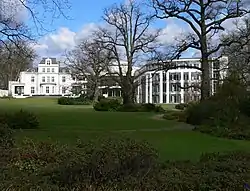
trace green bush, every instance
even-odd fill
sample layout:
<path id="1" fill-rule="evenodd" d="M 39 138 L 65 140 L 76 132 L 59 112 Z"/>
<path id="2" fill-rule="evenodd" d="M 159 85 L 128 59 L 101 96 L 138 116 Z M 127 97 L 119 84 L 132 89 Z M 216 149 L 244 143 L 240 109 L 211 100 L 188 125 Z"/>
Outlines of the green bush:
<path id="1" fill-rule="evenodd" d="M 58 104 L 63 105 L 90 105 L 92 104 L 92 100 L 85 95 L 80 95 L 80 97 L 73 98 L 69 97 L 60 97 L 58 100 Z"/>
<path id="2" fill-rule="evenodd" d="M 105 139 L 107 138 L 93 142 L 85 143 L 78 142 L 77 147 L 60 146 L 56 144 L 46 143 L 48 142 L 36 143 L 28 140 L 21 148 L 16 151 L 17 155 L 11 160 L 8 166 L 10 170 L 8 175 L 12 175 L 11 181 L 6 180 L 2 181 L 3 185 L 0 184 L 0 189 L 3 190 L 11 185 L 14 188 L 22 190 L 27 190 L 41 188 L 44 190 L 72 190 L 76 189 L 85 190 L 90 186 L 94 188 L 97 187 L 98 189 L 106 187 L 113 190 L 122 190 L 132 185 L 137 183 L 137 180 L 142 180 L 144 176 L 151 173 L 157 165 L 157 153 L 152 147 L 145 142 L 139 142 L 129 139 L 111 138 Z M 13 172 L 15 172 L 15 177 L 13 177 Z"/>
<path id="3" fill-rule="evenodd" d="M 34 113 L 26 111 L 22 110 L 13 113 L 9 113 L 1 114 L 0 117 L 0 123 L 5 124 L 10 128 L 13 129 L 37 129 L 39 126 L 39 122 L 37 117 Z"/>
<path id="4" fill-rule="evenodd" d="M 119 190 L 123 191 L 128 190 L 142 190 L 146 191 L 157 190 L 175 191 L 196 190 L 219 190 L 223 191 L 234 190 L 244 190 L 244 184 L 250 182 L 250 152 L 232 152 L 221 154 L 217 153 L 203 154 L 198 162 L 182 161 L 167 161 L 163 163 L 159 161 L 157 153 L 148 143 L 129 139 L 119 138 L 105 138 L 92 142 L 85 143 L 79 142 L 75 147 L 64 146 L 53 143 L 45 142 L 38 143 L 28 140 L 19 149 L 14 149 L 15 153 L 11 159 L 7 160 L 8 164 L 2 167 L 0 176 L 1 180 L 0 185 L 0 190 L 17 190 L 21 191 L 30 190 L 51 190 L 55 191 L 64 190 Z"/>
<path id="5" fill-rule="evenodd" d="M 73 103 L 72 99 L 65 97 L 62 97 L 58 98 L 58 104 L 63 105 L 73 105 Z"/>
<path id="6" fill-rule="evenodd" d="M 205 100 L 200 101 L 199 103 L 193 104 L 187 107 L 185 111 L 187 118 L 187 123 L 198 126 L 194 129 L 201 132 L 206 133 L 220 137 L 223 137 L 237 139 L 246 139 L 250 140 L 249 134 L 250 130 L 249 103 L 249 94 L 244 86 L 240 82 L 236 77 L 232 76 L 224 82 L 222 86 L 218 89 L 216 94 Z"/>
<path id="7" fill-rule="evenodd" d="M 13 134 L 13 130 L 10 129 L 7 125 L 7 124 L 0 123 L 0 147 L 7 148 L 12 147 L 14 143 Z"/>
<path id="8" fill-rule="evenodd" d="M 188 107 L 188 104 L 184 103 L 180 103 L 180 104 L 175 105 L 175 109 L 182 110 L 183 110 Z"/>
<path id="9" fill-rule="evenodd" d="M 134 104 L 130 104 L 122 105 L 119 109 L 119 111 L 124 112 L 153 112 L 162 113 L 166 111 L 160 106 L 158 106 L 154 104 L 149 103 L 145 104 L 141 104 L 135 103 Z"/>
<path id="10" fill-rule="evenodd" d="M 97 111 L 118 111 L 121 106 L 120 102 L 118 101 L 120 100 L 114 99 L 101 99 L 100 101 L 94 104 L 94 109 Z"/>
<path id="11" fill-rule="evenodd" d="M 105 97 L 103 95 L 99 95 L 101 96 L 98 96 L 98 101 L 103 100 L 101 99 L 105 99 Z"/>
<path id="12" fill-rule="evenodd" d="M 163 118 L 167 120 L 175 120 L 181 122 L 186 122 L 186 113 L 182 111 L 168 111 L 164 113 Z"/>

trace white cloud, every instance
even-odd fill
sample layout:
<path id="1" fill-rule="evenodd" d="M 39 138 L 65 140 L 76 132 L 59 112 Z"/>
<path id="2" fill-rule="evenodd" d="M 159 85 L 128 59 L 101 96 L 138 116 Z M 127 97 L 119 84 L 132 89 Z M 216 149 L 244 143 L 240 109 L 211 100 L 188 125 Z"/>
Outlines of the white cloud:
<path id="1" fill-rule="evenodd" d="M 97 25 L 93 23 L 91 23 L 86 25 L 78 32 L 71 31 L 69 28 L 63 27 L 59 28 L 55 33 L 51 33 L 47 35 L 42 38 L 34 45 L 34 49 L 35 49 L 39 56 L 44 57 L 50 56 L 51 57 L 58 57 L 62 56 L 65 52 L 67 50 L 69 50 L 73 48 L 80 39 L 84 39 L 88 38 L 92 31 L 96 29 Z"/>

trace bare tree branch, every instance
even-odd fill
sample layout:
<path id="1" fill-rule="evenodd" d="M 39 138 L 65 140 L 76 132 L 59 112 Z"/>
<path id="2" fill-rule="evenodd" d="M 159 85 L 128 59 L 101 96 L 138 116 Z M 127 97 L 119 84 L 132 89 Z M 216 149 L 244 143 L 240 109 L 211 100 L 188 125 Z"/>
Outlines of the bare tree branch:
<path id="1" fill-rule="evenodd" d="M 105 10 L 103 18 L 108 27 L 99 29 L 98 41 L 102 43 L 104 48 L 112 52 L 114 57 L 114 62 L 116 63 L 117 69 L 114 73 L 116 74 L 114 78 L 115 81 L 118 82 L 121 87 L 123 99 L 124 104 L 131 103 L 135 102 L 135 91 L 137 87 L 136 81 L 139 75 L 134 75 L 134 67 L 139 67 L 143 63 L 145 64 L 146 59 L 154 50 L 156 46 L 157 39 L 160 33 L 159 29 L 155 31 L 150 30 L 150 26 L 154 19 L 153 15 L 143 12 L 143 5 L 138 3 L 134 1 L 131 1 L 127 4 L 113 5 L 113 6 Z"/>
<path id="2" fill-rule="evenodd" d="M 224 30 L 222 24 L 231 19 L 236 18 L 242 17 L 250 13 L 249 6 L 246 6 L 243 1 L 211 0 L 171 0 L 167 1 L 163 0 L 151 0 L 153 9 L 154 8 L 156 17 L 162 19 L 175 18 L 180 20 L 189 25 L 192 30 L 193 34 L 189 35 L 188 34 L 188 38 L 183 39 L 177 47 L 176 46 L 177 52 L 176 50 L 177 55 L 191 48 L 199 50 L 201 52 L 202 84 L 202 99 L 205 99 L 211 95 L 210 84 L 210 78 L 209 69 L 210 67 L 209 58 L 223 47 L 228 46 L 236 42 L 234 41 L 226 41 L 222 42 L 217 45 L 210 43 L 214 35 Z"/>

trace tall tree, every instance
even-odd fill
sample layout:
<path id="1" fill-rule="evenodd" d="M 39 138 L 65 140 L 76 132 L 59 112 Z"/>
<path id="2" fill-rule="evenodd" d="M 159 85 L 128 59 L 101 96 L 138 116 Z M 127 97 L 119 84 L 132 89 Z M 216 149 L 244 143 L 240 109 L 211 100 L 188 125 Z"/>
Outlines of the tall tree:
<path id="1" fill-rule="evenodd" d="M 191 29 L 192 33 L 187 36 L 178 47 L 178 52 L 179 54 L 186 50 L 190 48 L 195 49 L 199 51 L 201 55 L 201 66 L 200 70 L 202 71 L 201 92 L 201 98 L 205 99 L 211 95 L 210 68 L 210 62 L 209 60 L 211 56 L 222 48 L 222 47 L 227 46 L 233 43 L 233 41 L 224 41 L 220 43 L 216 44 L 213 39 L 214 39 L 215 35 L 224 30 L 223 24 L 227 21 L 231 19 L 242 17 L 249 13 L 249 5 L 248 1 L 232 0 L 165 0 L 151 0 L 153 7 L 155 11 L 155 16 L 160 19 L 176 18 L 182 21 L 188 25 Z"/>
<path id="2" fill-rule="evenodd" d="M 147 12 L 144 6 L 136 1 L 131 0 L 128 2 L 120 5 L 115 4 L 109 8 L 105 10 L 103 18 L 106 24 L 105 28 L 101 28 L 99 32 L 99 36 L 98 40 L 103 44 L 103 48 L 111 51 L 114 57 L 114 61 L 117 65 L 113 67 L 118 69 L 110 71 L 114 77 L 113 79 L 121 86 L 122 95 L 124 104 L 129 104 L 135 102 L 135 94 L 137 86 L 136 81 L 139 76 L 138 74 L 134 74 L 133 69 L 134 66 L 140 66 L 145 60 L 149 53 L 153 51 L 155 47 L 155 44 L 159 35 L 160 30 L 151 30 L 150 26 L 154 20 L 153 16 Z"/>
<path id="3" fill-rule="evenodd" d="M 11 81 L 15 81 L 18 79 L 20 72 L 25 70 L 29 68 L 32 64 L 36 56 L 35 52 L 27 42 L 21 41 L 15 41 L 15 44 L 12 43 L 12 41 L 5 42 L 6 46 L 5 46 L 1 49 L 0 50 L 0 84 L 1 88 L 6 89 L 8 89 L 8 82 Z"/>
<path id="4" fill-rule="evenodd" d="M 102 77 L 106 75 L 107 71 L 107 68 L 110 64 L 112 59 L 111 55 L 111 51 L 103 49 L 101 44 L 95 40 L 94 39 L 84 40 L 83 40 L 76 46 L 74 50 L 70 51 L 67 55 L 67 61 L 69 62 L 68 66 L 71 70 L 72 74 L 78 78 L 86 78 L 88 83 L 87 82 L 88 94 L 96 101 L 97 101 L 99 93 L 99 87 L 101 83 Z"/>

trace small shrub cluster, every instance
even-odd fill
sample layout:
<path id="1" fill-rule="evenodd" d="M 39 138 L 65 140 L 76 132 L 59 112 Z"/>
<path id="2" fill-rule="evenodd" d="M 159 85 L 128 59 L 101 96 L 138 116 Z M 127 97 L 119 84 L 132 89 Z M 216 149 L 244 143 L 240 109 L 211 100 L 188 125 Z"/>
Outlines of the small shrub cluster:
<path id="1" fill-rule="evenodd" d="M 216 94 L 208 99 L 202 101 L 196 104 L 192 104 L 185 110 L 187 118 L 187 123 L 191 124 L 196 126 L 195 130 L 197 130 L 201 132 L 210 134 L 215 136 L 222 137 L 237 139 L 245 139 L 250 140 L 250 122 L 249 111 L 250 98 L 249 94 L 246 89 L 241 83 L 235 76 L 231 76 L 218 90 Z"/>
<path id="2" fill-rule="evenodd" d="M 79 95 L 81 96 L 76 98 L 66 97 L 60 97 L 58 100 L 58 104 L 63 105 L 91 105 L 93 101 L 85 95 Z"/>
<path id="3" fill-rule="evenodd" d="M 180 122 L 186 122 L 187 118 L 186 113 L 183 111 L 173 111 L 169 110 L 171 111 L 166 111 L 163 116 L 164 119 L 169 120 L 174 120 Z"/>
<path id="4" fill-rule="evenodd" d="M 10 113 L 6 113 L 0 114 L 0 124 L 5 124 L 8 128 L 13 129 L 37 129 L 39 126 L 39 122 L 37 116 L 31 112 L 30 112 L 22 110 L 16 112 Z"/>
<path id="5" fill-rule="evenodd" d="M 107 138 L 94 142 L 85 143 L 79 142 L 75 147 L 63 146 L 46 142 L 38 143 L 28 140 L 20 147 L 15 149 L 15 153 L 4 167 L 0 175 L 1 180 L 0 185 L 0 190 L 6 190 L 7 188 L 14 191 L 37 190 L 65 191 L 76 190 L 119 190 L 123 191 L 128 190 L 142 190 L 146 191 L 157 190 L 175 191 L 196 190 L 219 190 L 223 191 L 234 190 L 244 190 L 244 185 L 250 182 L 250 153 L 246 152 L 233 152 L 221 154 L 217 153 L 203 154 L 198 162 L 182 161 L 171 162 L 169 161 L 163 163 L 159 161 L 157 153 L 148 143 L 129 139 L 117 138 Z"/>
<path id="6" fill-rule="evenodd" d="M 14 142 L 14 140 L 12 136 L 13 132 L 14 131 L 10 129 L 6 124 L 0 123 L 0 147 L 3 148 L 8 148 L 13 146 Z"/>
<path id="7" fill-rule="evenodd" d="M 182 110 L 186 109 L 188 106 L 188 104 L 186 103 L 182 103 L 175 105 L 175 109 Z"/>
<path id="8" fill-rule="evenodd" d="M 94 104 L 94 109 L 97 111 L 118 111 L 121 106 L 121 102 L 120 104 L 119 100 L 115 99 L 101 99 L 100 101 Z"/>
<path id="9" fill-rule="evenodd" d="M 127 104 L 123 105 L 120 100 L 114 99 L 101 99 L 100 101 L 94 104 L 94 109 L 97 111 L 110 111 L 129 112 L 164 112 L 165 110 L 160 106 L 158 106 L 154 104 Z"/>

